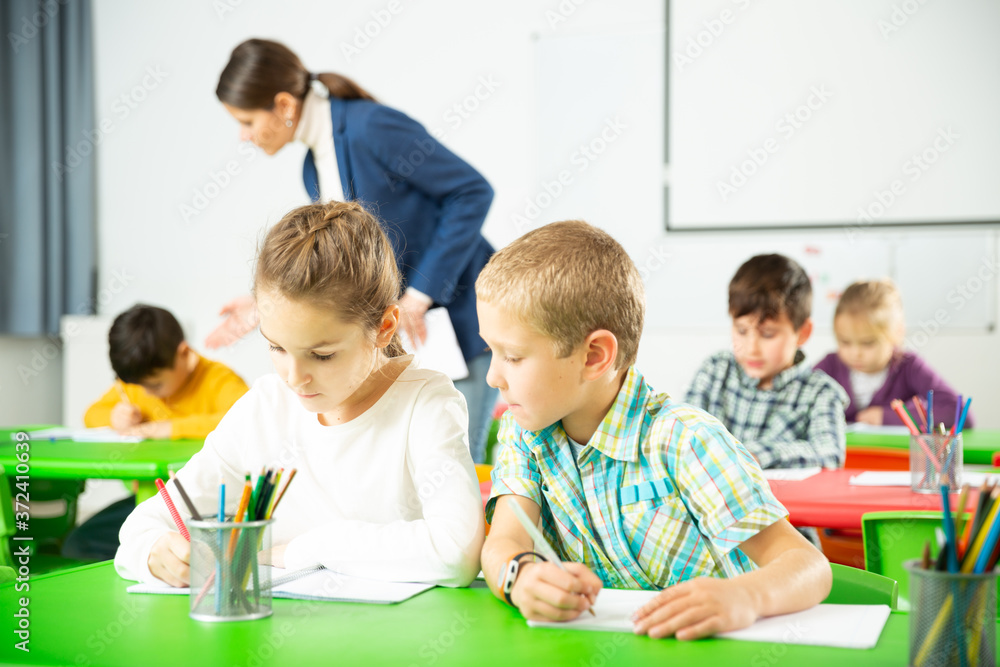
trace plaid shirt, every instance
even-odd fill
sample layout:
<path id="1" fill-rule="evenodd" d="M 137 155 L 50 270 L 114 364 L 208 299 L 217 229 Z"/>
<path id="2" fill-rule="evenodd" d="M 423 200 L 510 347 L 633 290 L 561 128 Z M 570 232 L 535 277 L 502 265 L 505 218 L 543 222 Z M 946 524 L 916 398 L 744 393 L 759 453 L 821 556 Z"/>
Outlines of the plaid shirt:
<path id="1" fill-rule="evenodd" d="M 543 532 L 563 560 L 584 563 L 610 588 L 659 589 L 699 576 L 734 576 L 754 569 L 754 565 L 736 546 L 787 515 L 747 451 L 710 415 L 655 393 L 634 367 L 630 369 L 614 404 L 576 461 L 569 441 L 559 422 L 536 433 L 522 430 L 508 412 L 502 419 L 499 437 L 502 448 L 492 474 L 492 494 L 485 511 L 491 521 L 497 497 L 508 494 L 528 497 L 540 506 Z"/>
<path id="2" fill-rule="evenodd" d="M 758 389 L 759 381 L 747 375 L 729 351 L 710 356 L 698 371 L 686 396 L 686 402 L 712 414 L 755 455 L 762 468 L 804 467 L 818 465 L 830 468 L 842 467 L 846 455 L 844 411 L 849 399 L 842 387 L 826 374 L 812 369 L 803 363 L 804 355 L 798 350 L 793 366 L 776 375 L 771 389 Z"/>

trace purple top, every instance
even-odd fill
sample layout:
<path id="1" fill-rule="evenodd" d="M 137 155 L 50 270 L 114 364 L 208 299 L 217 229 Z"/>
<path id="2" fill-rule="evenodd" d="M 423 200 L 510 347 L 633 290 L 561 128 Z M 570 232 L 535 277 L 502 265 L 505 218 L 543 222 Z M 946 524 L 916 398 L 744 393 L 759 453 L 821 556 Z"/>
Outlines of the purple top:
<path id="1" fill-rule="evenodd" d="M 871 405 L 884 407 L 883 420 L 885 424 L 902 425 L 901 420 L 890 407 L 890 402 L 897 398 L 904 401 L 910 414 L 917 419 L 911 398 L 916 394 L 926 401 L 928 389 L 934 391 L 934 416 L 935 424 L 943 422 L 949 429 L 954 422 L 957 400 L 957 393 L 921 359 L 914 352 L 904 351 L 896 355 L 890 363 L 886 381 L 873 395 Z M 846 390 L 850 400 L 845 412 L 846 422 L 855 422 L 859 410 L 854 398 L 850 380 L 850 368 L 844 364 L 836 353 L 830 353 L 814 367 L 828 374 Z M 974 424 L 971 407 L 963 428 L 971 428 Z M 927 425 L 922 425 L 922 431 Z"/>

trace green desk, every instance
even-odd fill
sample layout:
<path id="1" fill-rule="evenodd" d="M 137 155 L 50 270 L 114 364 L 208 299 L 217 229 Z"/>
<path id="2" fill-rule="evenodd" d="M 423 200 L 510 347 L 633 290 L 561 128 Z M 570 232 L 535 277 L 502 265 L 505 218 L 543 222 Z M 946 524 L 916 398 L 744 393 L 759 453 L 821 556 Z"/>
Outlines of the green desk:
<path id="1" fill-rule="evenodd" d="M 57 441 L 30 441 L 30 476 L 54 479 L 105 479 L 140 480 L 138 498 L 140 502 L 156 493 L 155 478 L 168 478 L 168 471 L 180 469 L 204 445 L 204 440 L 147 440 L 136 443 L 96 443 L 61 440 Z M 8 476 L 14 476 L 17 462 L 12 434 L 24 429 L 0 429 L 0 465 L 4 466 Z M 30 430 L 43 427 L 25 427 Z"/>
<path id="2" fill-rule="evenodd" d="M 991 465 L 993 454 L 1000 451 L 1000 430 L 984 429 L 972 429 L 963 431 L 963 462 L 968 464 Z M 847 433 L 846 440 L 847 447 L 870 447 L 908 450 L 909 444 L 909 435 L 890 435 L 871 433 Z"/>
<path id="3" fill-rule="evenodd" d="M 284 600 L 274 600 L 274 615 L 264 620 L 232 623 L 205 623 L 188 619 L 188 597 L 126 594 L 127 582 L 118 578 L 109 562 L 41 576 L 30 581 L 30 606 L 30 654 L 14 649 L 12 584 L 0 585 L 0 597 L 4 602 L 0 649 L 0 662 L 44 665 L 176 667 L 180 665 L 245 666 L 316 665 L 469 666 L 574 665 L 739 665 L 748 667 L 906 665 L 908 622 L 906 614 L 893 612 L 875 650 L 859 650 L 767 644 L 714 639 L 691 642 L 657 640 L 625 634 L 529 628 L 519 613 L 494 599 L 487 588 L 434 589 L 401 604 L 390 606 Z"/>

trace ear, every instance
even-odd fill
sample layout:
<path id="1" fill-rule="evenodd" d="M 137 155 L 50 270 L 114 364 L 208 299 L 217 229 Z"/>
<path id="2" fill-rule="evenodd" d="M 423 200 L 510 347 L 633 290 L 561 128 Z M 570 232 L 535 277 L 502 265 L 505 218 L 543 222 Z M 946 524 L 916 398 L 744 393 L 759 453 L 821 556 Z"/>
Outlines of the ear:
<path id="1" fill-rule="evenodd" d="M 617 359 L 618 345 L 616 336 L 608 330 L 600 329 L 588 335 L 581 347 L 586 356 L 582 372 L 585 380 L 595 380 L 609 371 L 614 371 Z"/>
<path id="2" fill-rule="evenodd" d="M 383 349 L 388 346 L 397 330 L 399 325 L 400 317 L 400 310 L 398 305 L 393 304 L 386 308 L 383 314 L 376 337 L 375 346 L 379 349 Z"/>
<path id="3" fill-rule="evenodd" d="M 278 92 L 274 98 L 274 112 L 283 119 L 289 115 L 296 115 L 300 101 L 294 96 L 287 92 Z"/>
<path id="4" fill-rule="evenodd" d="M 800 347 L 808 341 L 813 331 L 813 321 L 808 317 L 806 320 L 797 332 L 798 336 L 797 345 Z"/>

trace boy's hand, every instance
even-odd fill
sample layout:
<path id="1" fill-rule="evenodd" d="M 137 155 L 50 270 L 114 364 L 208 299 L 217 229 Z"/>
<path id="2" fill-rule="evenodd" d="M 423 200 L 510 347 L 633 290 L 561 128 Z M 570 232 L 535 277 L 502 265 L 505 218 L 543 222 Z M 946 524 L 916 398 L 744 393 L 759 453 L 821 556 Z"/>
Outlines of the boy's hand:
<path id="1" fill-rule="evenodd" d="M 159 538 L 154 544 L 150 552 L 147 563 L 150 571 L 155 577 L 174 587 L 184 587 L 189 585 L 190 544 L 177 532 L 170 532 Z"/>
<path id="2" fill-rule="evenodd" d="M 882 406 L 872 406 L 858 412 L 856 417 L 856 421 L 873 425 L 881 425 L 884 423 L 883 410 Z"/>
<path id="3" fill-rule="evenodd" d="M 581 563 L 564 562 L 565 572 L 554 564 L 546 562 L 534 563 L 527 562 L 521 565 L 521 569 L 511 593 L 511 600 L 527 620 L 564 621 L 574 619 L 591 607 L 603 585 L 600 579 Z"/>
<path id="4" fill-rule="evenodd" d="M 635 634 L 646 634 L 652 638 L 668 637 L 672 635 L 681 640 L 691 640 L 722 632 L 744 628 L 754 623 L 759 616 L 754 598 L 747 589 L 737 581 L 705 577 L 687 581 L 664 590 L 633 615 Z"/>
<path id="5" fill-rule="evenodd" d="M 141 423 L 142 417 L 140 409 L 133 404 L 122 401 L 114 405 L 110 413 L 110 424 L 116 431 L 123 432 Z"/>
<path id="6" fill-rule="evenodd" d="M 136 436 L 149 439 L 170 439 L 172 435 L 172 422 L 168 420 L 163 421 L 145 422 L 121 431 L 122 435 L 132 436 Z"/>

